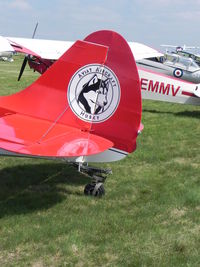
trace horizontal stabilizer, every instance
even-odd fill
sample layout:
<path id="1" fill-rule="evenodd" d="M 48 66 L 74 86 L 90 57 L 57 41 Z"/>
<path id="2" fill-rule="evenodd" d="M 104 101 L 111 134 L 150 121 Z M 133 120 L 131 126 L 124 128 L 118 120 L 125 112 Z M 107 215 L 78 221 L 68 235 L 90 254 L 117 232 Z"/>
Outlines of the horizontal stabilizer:
<path id="1" fill-rule="evenodd" d="M 106 139 L 90 133 L 82 131 L 79 129 L 60 124 L 59 123 L 53 124 L 47 121 L 18 114 L 12 114 L 4 117 L 0 119 L 0 126 L 1 130 L 0 135 L 0 147 L 5 150 L 15 153 L 43 157 L 74 157 L 94 155 L 95 154 L 100 153 L 112 147 L 113 143 Z"/>

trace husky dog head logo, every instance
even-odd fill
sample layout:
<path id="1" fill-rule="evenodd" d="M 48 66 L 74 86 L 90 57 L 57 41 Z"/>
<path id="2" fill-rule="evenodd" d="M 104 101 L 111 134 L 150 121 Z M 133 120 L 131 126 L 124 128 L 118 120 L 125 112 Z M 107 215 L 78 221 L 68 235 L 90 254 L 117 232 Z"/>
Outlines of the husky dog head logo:
<path id="1" fill-rule="evenodd" d="M 107 67 L 97 64 L 93 65 L 89 65 L 85 66 L 77 71 L 71 79 L 68 88 L 68 98 L 69 104 L 73 112 L 81 119 L 85 121 L 94 122 L 101 122 L 106 120 L 113 115 L 119 103 L 120 97 L 120 89 L 119 82 L 116 76 L 112 70 Z"/>
<path id="2" fill-rule="evenodd" d="M 109 88 L 109 79 L 103 80 L 98 78 L 96 74 L 85 84 L 84 84 L 82 89 L 78 97 L 78 102 L 79 104 L 87 113 L 92 114 L 96 114 L 100 113 L 104 111 L 104 107 L 107 105 L 108 101 L 107 96 Z"/>

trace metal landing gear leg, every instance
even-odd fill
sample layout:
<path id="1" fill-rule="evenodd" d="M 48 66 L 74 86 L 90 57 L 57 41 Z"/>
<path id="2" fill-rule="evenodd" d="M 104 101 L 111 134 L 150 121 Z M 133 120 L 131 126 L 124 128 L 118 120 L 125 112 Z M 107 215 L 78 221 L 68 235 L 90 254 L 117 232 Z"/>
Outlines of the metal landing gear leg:
<path id="1" fill-rule="evenodd" d="M 109 174 L 112 174 L 112 170 L 110 169 L 101 169 L 93 167 L 90 167 L 87 165 L 82 164 L 84 165 L 78 165 L 78 169 L 80 172 L 85 174 L 91 177 L 91 183 L 87 184 L 84 189 L 84 193 L 85 195 L 89 195 L 97 197 L 100 197 L 104 195 L 105 193 L 104 185 L 103 184 Z"/>

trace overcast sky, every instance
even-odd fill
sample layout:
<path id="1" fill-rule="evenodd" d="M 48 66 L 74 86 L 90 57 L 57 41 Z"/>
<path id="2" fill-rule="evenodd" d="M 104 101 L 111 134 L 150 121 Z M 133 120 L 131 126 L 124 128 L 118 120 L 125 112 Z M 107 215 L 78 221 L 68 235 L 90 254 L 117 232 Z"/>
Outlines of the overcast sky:
<path id="1" fill-rule="evenodd" d="M 0 35 L 22 37 L 31 37 L 36 23 L 39 22 L 36 38 L 64 40 L 72 40 L 82 39 L 89 34 L 94 31 L 102 29 L 111 29 L 116 31 L 123 35 L 129 41 L 136 41 L 158 48 L 162 43 L 180 45 L 200 45 L 199 29 L 200 23 L 200 0 L 111 0 L 43 0 L 0 0 L 1 13 L 0 20 Z"/>

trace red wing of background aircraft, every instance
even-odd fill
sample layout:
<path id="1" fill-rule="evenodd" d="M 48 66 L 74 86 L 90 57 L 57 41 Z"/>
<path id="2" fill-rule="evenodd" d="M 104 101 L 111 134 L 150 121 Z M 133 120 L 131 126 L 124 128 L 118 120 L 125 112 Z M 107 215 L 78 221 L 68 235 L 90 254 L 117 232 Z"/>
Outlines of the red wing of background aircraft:
<path id="1" fill-rule="evenodd" d="M 93 177 L 92 183 L 87 185 L 84 190 L 86 194 L 100 195 L 104 193 L 103 182 L 108 171 L 86 166 L 88 162 L 103 162 L 119 160 L 136 149 L 136 139 L 140 130 L 141 112 L 141 91 L 139 77 L 135 61 L 129 46 L 125 40 L 117 33 L 110 31 L 99 31 L 90 35 L 83 41 L 77 41 L 42 75 L 32 84 L 22 91 L 12 95 L 0 97 L 0 155 L 48 158 L 60 158 L 72 163 L 80 170 L 89 174 Z"/>

